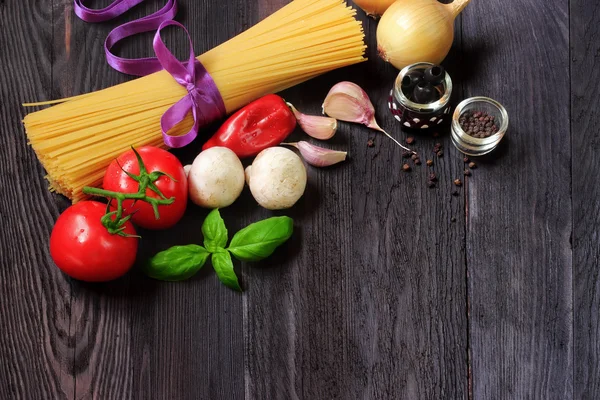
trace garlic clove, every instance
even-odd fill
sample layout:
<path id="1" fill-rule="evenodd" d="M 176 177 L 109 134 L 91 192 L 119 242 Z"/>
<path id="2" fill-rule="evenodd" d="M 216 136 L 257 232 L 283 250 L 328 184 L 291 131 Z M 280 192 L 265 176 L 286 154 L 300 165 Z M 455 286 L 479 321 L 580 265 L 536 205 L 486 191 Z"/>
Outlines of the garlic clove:
<path id="1" fill-rule="evenodd" d="M 347 152 L 332 150 L 313 145 L 305 141 L 301 141 L 294 143 L 281 143 L 284 145 L 291 146 L 297 148 L 307 163 L 316 167 L 324 167 L 336 164 L 345 160 L 347 156 Z"/>
<path id="2" fill-rule="evenodd" d="M 291 104 L 287 103 L 294 114 L 302 130 L 310 136 L 316 139 L 323 140 L 327 140 L 331 138 L 335 135 L 337 128 L 337 120 L 334 118 L 328 117 L 307 115 L 300 112 Z"/>
<path id="3" fill-rule="evenodd" d="M 365 91 L 359 86 L 354 83 L 347 81 L 343 81 L 333 86 L 330 90 L 323 104 L 323 113 L 340 120 L 350 122 L 361 123 L 372 129 L 382 132 L 404 150 L 412 151 L 404 146 L 379 126 L 376 121 L 374 107 Z"/>
<path id="4" fill-rule="evenodd" d="M 374 108 L 365 91 L 357 85 L 351 82 L 343 81 L 333 86 L 327 95 L 322 106 L 323 112 L 331 117 L 348 122 L 353 122 L 368 125 L 374 116 Z"/>

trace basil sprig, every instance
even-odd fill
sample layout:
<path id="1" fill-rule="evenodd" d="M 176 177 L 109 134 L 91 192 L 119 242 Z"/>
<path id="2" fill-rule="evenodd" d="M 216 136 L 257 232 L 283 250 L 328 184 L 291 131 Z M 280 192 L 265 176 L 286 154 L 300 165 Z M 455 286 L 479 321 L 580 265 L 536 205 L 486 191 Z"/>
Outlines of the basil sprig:
<path id="1" fill-rule="evenodd" d="M 180 281 L 190 278 L 199 271 L 210 257 L 214 269 L 220 281 L 229 288 L 241 291 L 238 279 L 235 273 L 231 255 L 242 261 L 259 261 L 271 255 L 275 249 L 289 239 L 293 232 L 293 220 L 288 217 L 273 217 L 252 224 L 236 233 L 227 248 L 228 232 L 217 208 L 209 213 L 202 226 L 202 231 L 204 238 L 204 247 L 198 245 L 176 246 L 157 254 L 146 263 L 144 271 L 151 278 L 167 281 Z"/>

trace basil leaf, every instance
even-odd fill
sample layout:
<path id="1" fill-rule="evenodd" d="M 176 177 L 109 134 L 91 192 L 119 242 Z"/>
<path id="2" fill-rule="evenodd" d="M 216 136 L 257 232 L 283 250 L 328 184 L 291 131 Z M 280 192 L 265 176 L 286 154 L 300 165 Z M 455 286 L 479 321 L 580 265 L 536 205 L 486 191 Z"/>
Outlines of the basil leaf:
<path id="1" fill-rule="evenodd" d="M 224 285 L 230 288 L 238 291 L 242 291 L 235 273 L 230 253 L 225 250 L 213 253 L 211 259 L 213 267 L 216 272 L 219 279 Z"/>
<path id="2" fill-rule="evenodd" d="M 214 209 L 207 216 L 202 226 L 202 231 L 204 238 L 204 245 L 209 252 L 214 253 L 221 249 L 225 248 L 228 238 L 228 233 L 223 220 L 221 217 L 218 209 Z"/>
<path id="3" fill-rule="evenodd" d="M 144 267 L 144 272 L 150 277 L 158 280 L 169 281 L 180 281 L 190 278 L 202 268 L 210 254 L 204 247 L 196 245 L 187 245 L 185 246 L 175 246 L 157 254 L 148 261 Z"/>
<path id="4" fill-rule="evenodd" d="M 236 258 L 242 261 L 258 261 L 271 255 L 275 249 L 289 239 L 293 232 L 293 219 L 283 216 L 281 217 L 274 217 L 254 223 L 236 233 L 233 238 L 228 249 Z"/>

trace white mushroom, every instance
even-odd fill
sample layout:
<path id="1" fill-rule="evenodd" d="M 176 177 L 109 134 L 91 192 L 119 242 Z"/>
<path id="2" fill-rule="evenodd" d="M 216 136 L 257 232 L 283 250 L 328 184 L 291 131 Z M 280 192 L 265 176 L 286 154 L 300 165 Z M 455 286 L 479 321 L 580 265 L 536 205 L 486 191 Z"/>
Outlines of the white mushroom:
<path id="1" fill-rule="evenodd" d="M 229 149 L 224 147 L 213 147 L 202 152 L 197 156 L 192 165 L 188 175 L 189 193 L 190 199 L 196 204 L 202 207 L 211 208 L 222 208 L 231 205 L 240 195 L 244 186 L 244 169 L 241 162 L 235 153 Z"/>
<path id="2" fill-rule="evenodd" d="M 257 155 L 252 165 L 246 169 L 246 180 L 255 199 L 261 206 L 267 209 L 274 210 L 289 208 L 293 206 L 300 198 L 303 194 L 305 190 L 307 182 L 307 175 L 306 170 L 302 161 L 293 151 L 282 147 L 273 147 L 264 150 Z"/>

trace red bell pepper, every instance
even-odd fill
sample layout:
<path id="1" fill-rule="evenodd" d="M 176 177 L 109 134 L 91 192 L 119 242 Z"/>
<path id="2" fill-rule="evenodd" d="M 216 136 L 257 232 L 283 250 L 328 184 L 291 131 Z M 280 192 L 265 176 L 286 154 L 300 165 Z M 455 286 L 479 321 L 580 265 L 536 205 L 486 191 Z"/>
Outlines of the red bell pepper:
<path id="1" fill-rule="evenodd" d="M 217 146 L 230 148 L 239 158 L 254 156 L 263 150 L 277 145 L 284 141 L 295 128 L 296 124 L 296 119 L 293 113 L 282 98 L 273 94 L 269 94 L 251 103 L 234 113 L 204 145 L 203 150 Z"/>

